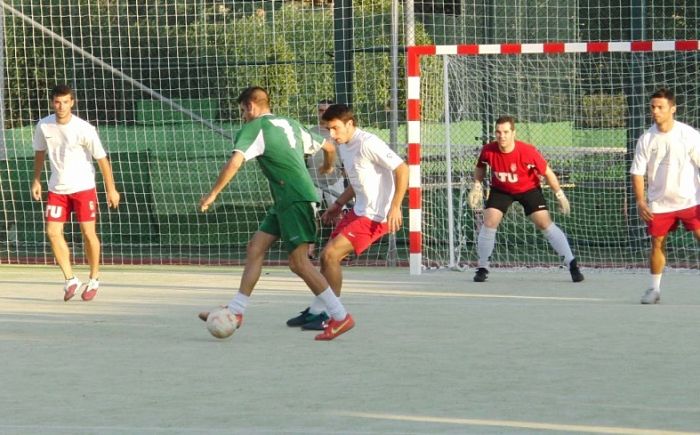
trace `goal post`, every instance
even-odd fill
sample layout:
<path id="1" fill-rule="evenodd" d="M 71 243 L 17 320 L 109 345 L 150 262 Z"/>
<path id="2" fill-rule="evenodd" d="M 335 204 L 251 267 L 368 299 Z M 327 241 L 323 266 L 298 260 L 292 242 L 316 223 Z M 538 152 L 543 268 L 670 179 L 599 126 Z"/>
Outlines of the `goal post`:
<path id="1" fill-rule="evenodd" d="M 409 165 L 409 262 L 411 275 L 433 268 L 463 268 L 474 264 L 480 213 L 469 209 L 466 200 L 478 151 L 490 137 L 495 119 L 502 115 L 515 116 L 517 137 L 538 147 L 557 174 L 573 205 L 571 217 L 558 215 L 552 193 L 544 190 L 555 221 L 568 234 L 574 253 L 584 265 L 595 267 L 640 267 L 646 263 L 648 244 L 643 224 L 637 216 L 629 182 L 629 164 L 636 140 L 649 125 L 648 96 L 662 85 L 673 89 L 679 100 L 678 119 L 697 128 L 700 117 L 700 80 L 696 74 L 700 51 L 699 40 L 617 41 L 434 45 L 407 46 L 407 158 Z M 515 206 L 500 225 L 492 263 L 509 267 L 560 266 L 557 256 Z M 672 235 L 668 255 L 668 266 L 699 268 L 698 248 L 693 239 L 680 230 Z"/>

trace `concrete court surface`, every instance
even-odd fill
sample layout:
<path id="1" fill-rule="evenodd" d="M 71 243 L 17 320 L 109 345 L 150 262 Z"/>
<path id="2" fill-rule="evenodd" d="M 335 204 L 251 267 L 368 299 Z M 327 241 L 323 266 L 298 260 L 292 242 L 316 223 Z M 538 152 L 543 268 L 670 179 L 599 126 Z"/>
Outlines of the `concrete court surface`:
<path id="1" fill-rule="evenodd" d="M 511 434 L 580 433 L 663 434 L 700 432 L 700 275 L 695 271 L 665 273 L 661 305 L 643 307 L 638 301 L 648 281 L 646 272 L 585 270 L 586 282 L 572 284 L 566 270 L 492 270 L 487 283 L 472 283 L 472 272 L 439 271 L 411 277 L 406 269 L 346 267 L 343 301 L 358 323 L 353 330 L 331 342 L 314 342 L 312 333 L 286 327 L 285 321 L 310 304 L 311 292 L 285 267 L 266 267 L 246 313 L 244 326 L 229 340 L 211 338 L 195 313 L 229 300 L 238 284 L 241 268 L 172 266 L 104 266 L 97 299 L 86 304 L 79 296 L 64 304 L 60 272 L 56 266 L 0 266 L 0 434 Z M 87 269 L 78 267 L 78 276 L 85 280 Z"/>

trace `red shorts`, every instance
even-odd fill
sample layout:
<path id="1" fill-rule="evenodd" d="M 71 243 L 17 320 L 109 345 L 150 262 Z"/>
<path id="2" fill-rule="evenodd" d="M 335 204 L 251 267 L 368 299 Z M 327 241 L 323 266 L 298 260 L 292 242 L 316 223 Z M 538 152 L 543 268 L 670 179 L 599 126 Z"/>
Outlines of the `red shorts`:
<path id="1" fill-rule="evenodd" d="M 655 213 L 652 221 L 648 222 L 648 232 L 651 237 L 660 237 L 664 236 L 678 228 L 679 222 L 682 222 L 686 230 L 693 231 L 700 228 L 700 205 L 689 208 L 666 213 Z"/>
<path id="2" fill-rule="evenodd" d="M 47 204 L 45 214 L 45 218 L 47 222 L 67 222 L 71 213 L 75 211 L 78 223 L 96 221 L 97 215 L 97 199 L 96 188 L 69 194 L 59 194 L 48 191 Z"/>
<path id="3" fill-rule="evenodd" d="M 364 251 L 374 242 L 379 239 L 388 232 L 388 226 L 386 222 L 382 223 L 373 221 L 366 217 L 357 216 L 351 209 L 341 220 L 334 229 L 330 237 L 332 239 L 338 235 L 341 234 L 350 241 L 357 256 Z"/>

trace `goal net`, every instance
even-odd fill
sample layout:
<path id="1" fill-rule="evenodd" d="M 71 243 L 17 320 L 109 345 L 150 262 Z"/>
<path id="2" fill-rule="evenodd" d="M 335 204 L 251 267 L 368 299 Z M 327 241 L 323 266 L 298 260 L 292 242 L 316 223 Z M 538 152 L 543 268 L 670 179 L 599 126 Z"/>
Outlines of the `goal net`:
<path id="1" fill-rule="evenodd" d="M 476 159 L 483 144 L 493 139 L 494 121 L 503 114 L 515 117 L 517 139 L 536 145 L 556 173 L 573 207 L 570 217 L 558 214 L 554 195 L 545 186 L 545 193 L 554 221 L 565 231 L 579 263 L 589 267 L 641 267 L 646 264 L 649 246 L 644 223 L 639 219 L 630 184 L 629 167 L 637 138 L 650 126 L 648 99 L 653 91 L 663 86 L 673 89 L 679 99 L 676 119 L 700 127 L 700 78 L 697 73 L 699 54 L 697 41 L 631 42 L 559 44 L 520 44 L 414 47 L 409 50 L 409 158 L 414 166 L 419 165 L 420 180 L 412 177 L 411 273 L 428 268 L 461 268 L 475 266 L 477 236 L 482 220 L 482 210 L 470 210 L 467 199 Z M 561 261 L 542 235 L 525 216 L 521 206 L 515 202 L 499 227 L 492 262 L 495 266 L 516 267 L 559 266 Z M 669 236 L 667 258 L 669 267 L 700 268 L 700 250 L 690 232 L 678 231 Z"/>
<path id="2" fill-rule="evenodd" d="M 236 98 L 245 87 L 257 84 L 270 92 L 273 112 L 295 118 L 310 128 L 318 124 L 316 103 L 324 98 L 341 101 L 339 88 L 347 87 L 362 125 L 388 140 L 386 99 L 389 94 L 388 51 L 370 48 L 389 44 L 388 15 L 372 4 L 355 8 L 354 51 L 345 54 L 360 75 L 352 89 L 352 70 L 344 82 L 336 76 L 339 68 L 334 57 L 334 9 L 331 1 L 283 2 L 274 1 L 226 2 L 195 1 L 101 2 L 86 0 L 13 1 L 0 1 L 0 125 L 0 263 L 52 263 L 54 259 L 44 231 L 43 203 L 30 198 L 29 191 L 33 170 L 32 134 L 38 120 L 52 113 L 48 91 L 58 83 L 69 83 L 78 94 L 74 113 L 95 125 L 110 157 L 122 203 L 116 211 L 106 208 L 100 172 L 96 171 L 100 212 L 98 227 L 105 263 L 134 263 L 235 264 L 244 261 L 247 242 L 272 204 L 268 183 L 254 161 L 246 163 L 206 215 L 196 210 L 200 198 L 210 189 L 233 147 L 231 139 L 242 124 Z M 78 224 L 66 224 L 66 234 L 74 261 L 84 262 L 84 250 Z M 386 264 L 388 243 L 384 240 L 354 262 L 364 264 Z M 288 252 L 280 242 L 269 251 L 268 262 L 286 262 Z M 317 250 L 327 241 L 331 228 L 319 224 Z M 44 191 L 49 173 L 44 169 Z M 375 17 L 365 26 L 364 16 Z"/>

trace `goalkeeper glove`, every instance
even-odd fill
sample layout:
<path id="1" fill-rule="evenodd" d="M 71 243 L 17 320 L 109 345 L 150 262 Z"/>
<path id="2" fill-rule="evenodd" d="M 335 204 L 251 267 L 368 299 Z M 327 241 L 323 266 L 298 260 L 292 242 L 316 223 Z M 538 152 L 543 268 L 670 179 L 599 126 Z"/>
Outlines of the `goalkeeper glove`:
<path id="1" fill-rule="evenodd" d="M 479 210 L 483 208 L 482 204 L 483 198 L 483 187 L 481 181 L 475 181 L 471 190 L 468 195 L 468 201 L 471 208 L 475 210 Z"/>
<path id="2" fill-rule="evenodd" d="M 571 213 L 570 204 L 566 196 L 563 191 L 564 190 L 560 190 L 555 193 L 555 197 L 556 197 L 559 203 L 559 211 L 563 214 L 568 216 Z"/>

